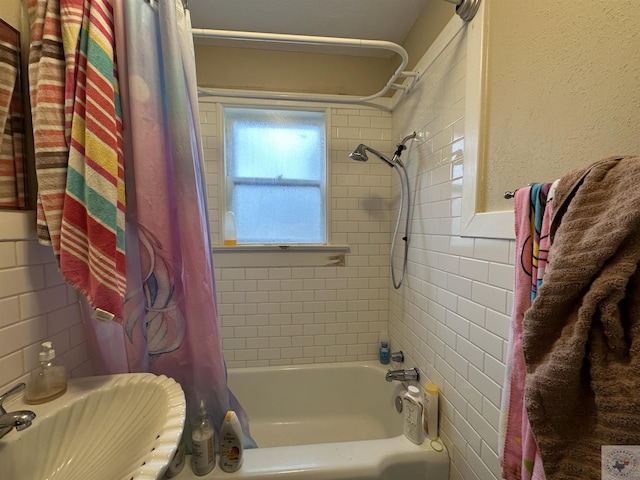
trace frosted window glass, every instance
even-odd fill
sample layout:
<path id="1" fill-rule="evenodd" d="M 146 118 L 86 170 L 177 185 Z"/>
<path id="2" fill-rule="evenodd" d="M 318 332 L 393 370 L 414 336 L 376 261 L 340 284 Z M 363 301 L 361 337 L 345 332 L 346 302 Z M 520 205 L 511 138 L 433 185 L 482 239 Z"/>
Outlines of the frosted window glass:
<path id="1" fill-rule="evenodd" d="M 234 211 L 236 222 L 238 243 L 269 243 L 288 244 L 303 243 L 326 244 L 326 141 L 325 113 L 315 111 L 251 109 L 251 108 L 224 108 L 225 133 L 226 208 Z"/>

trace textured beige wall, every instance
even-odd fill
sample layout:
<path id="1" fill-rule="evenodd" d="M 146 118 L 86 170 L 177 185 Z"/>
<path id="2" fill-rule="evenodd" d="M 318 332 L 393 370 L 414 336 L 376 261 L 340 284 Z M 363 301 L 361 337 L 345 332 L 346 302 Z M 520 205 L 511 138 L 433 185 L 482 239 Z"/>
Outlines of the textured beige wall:
<path id="1" fill-rule="evenodd" d="M 10 25 L 16 29 L 20 31 L 22 28 L 22 6 L 19 0 L 4 0 L 0 5 L 0 18 Z"/>
<path id="2" fill-rule="evenodd" d="M 203 87 L 297 92 L 364 96 L 376 93 L 383 88 L 399 64 L 399 57 L 394 55 L 390 58 L 269 50 L 206 45 L 205 41 L 197 40 L 195 49 L 198 79 L 198 84 Z M 455 13 L 455 5 L 440 0 L 431 0 L 418 18 L 403 44 L 409 55 L 408 69 L 412 68 L 423 55 L 442 29 Z"/>
<path id="3" fill-rule="evenodd" d="M 427 50 L 443 29 L 455 14 L 455 5 L 442 0 L 430 0 L 416 21 L 413 27 L 402 44 L 409 56 L 409 62 L 407 68 L 410 69 L 420 60 Z"/>
<path id="4" fill-rule="evenodd" d="M 552 181 L 568 171 L 614 154 L 640 154 L 640 26 L 640 3 L 636 0 L 591 0 L 587 2 L 559 2 L 555 0 L 539 0 L 528 2 L 501 1 L 488 2 L 489 9 L 487 131 L 485 211 L 511 210 L 511 204 L 506 205 L 501 193 L 531 182 Z"/>
<path id="5" fill-rule="evenodd" d="M 360 95 L 364 96 L 376 93 L 383 88 L 397 66 L 397 58 L 362 57 L 313 53 L 242 48 L 233 48 L 196 44 L 195 49 L 198 84 L 203 87 L 259 90 L 268 91 L 306 92 L 328 94 Z"/>

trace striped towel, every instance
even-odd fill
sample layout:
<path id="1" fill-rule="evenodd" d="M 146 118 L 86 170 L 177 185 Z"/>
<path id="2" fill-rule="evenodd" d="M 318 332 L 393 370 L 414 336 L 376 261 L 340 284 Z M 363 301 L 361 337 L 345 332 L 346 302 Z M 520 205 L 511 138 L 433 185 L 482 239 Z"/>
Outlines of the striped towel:
<path id="1" fill-rule="evenodd" d="M 67 64 L 66 79 L 75 79 L 75 89 L 67 88 L 67 132 L 70 127 L 70 148 L 60 245 L 60 266 L 62 274 L 68 282 L 87 297 L 92 306 L 109 312 L 121 319 L 125 290 L 124 219 L 125 209 L 121 111 L 114 48 L 113 6 L 106 0 L 61 0 L 61 18 Z"/>
<path id="2" fill-rule="evenodd" d="M 24 136 L 24 117 L 22 113 L 22 101 L 20 79 L 20 63 L 19 46 L 16 33 L 9 29 L 0 29 L 0 207 L 26 207 L 26 196 L 24 170 L 23 166 L 24 158 L 23 146 Z"/>
<path id="3" fill-rule="evenodd" d="M 64 62 L 59 11 L 60 7 L 59 0 L 26 0 L 30 24 L 29 79 L 34 141 L 36 175 L 38 184 L 37 205 L 37 229 L 40 242 L 52 246 L 54 253 L 58 258 L 60 247 L 60 233 L 68 159 L 68 146 L 64 134 Z"/>

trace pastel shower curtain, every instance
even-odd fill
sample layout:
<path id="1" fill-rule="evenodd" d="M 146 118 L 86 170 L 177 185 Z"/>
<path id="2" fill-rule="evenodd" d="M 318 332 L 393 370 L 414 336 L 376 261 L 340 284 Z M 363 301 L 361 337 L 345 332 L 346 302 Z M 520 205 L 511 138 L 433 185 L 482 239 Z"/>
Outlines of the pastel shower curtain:
<path id="1" fill-rule="evenodd" d="M 126 288 L 120 304 L 113 307 L 113 296 L 105 303 L 91 290 L 77 286 L 100 317 L 115 321 L 102 323 L 92 318 L 91 336 L 104 373 L 148 371 L 177 379 L 185 391 L 189 414 L 195 414 L 200 401 L 204 400 L 218 427 L 229 409 L 236 410 L 243 426 L 246 446 L 252 446 L 246 416 L 227 386 L 225 366 L 218 329 L 215 290 L 206 211 L 194 58 L 189 13 L 179 0 L 61 0 L 61 31 L 65 41 L 66 87 L 64 132 L 72 132 L 71 157 L 87 163 L 75 169 L 85 184 L 80 195 L 70 191 L 68 179 L 66 196 L 73 195 L 74 203 L 90 213 L 97 210 L 95 190 L 87 186 L 99 173 L 100 187 L 113 189 L 116 176 L 123 177 L 127 201 L 117 196 L 113 208 L 124 213 L 122 224 L 116 224 L 119 251 L 126 252 L 124 268 L 118 267 L 114 274 L 126 274 Z M 92 86 L 88 73 L 93 68 L 111 80 L 110 95 L 95 94 L 91 100 L 101 106 L 91 111 L 88 93 Z M 102 132 L 112 132 L 113 146 L 93 139 L 88 132 L 89 119 L 105 121 L 104 112 L 111 112 L 107 124 L 98 125 Z M 122 158 L 122 166 L 111 175 L 100 167 L 100 161 L 109 157 Z M 94 283 L 98 293 L 109 286 L 104 276 L 94 279 L 91 272 L 79 283 Z M 34 3 L 47 4 L 42 12 L 56 11 L 56 0 L 30 0 Z M 76 35 L 80 49 L 74 52 L 69 47 Z M 60 242 L 63 256 L 66 246 L 63 228 Z M 67 198 L 62 212 L 63 224 L 67 215 Z M 69 66 L 77 63 L 81 66 L 69 74 Z M 89 147 L 100 153 L 89 159 Z M 55 15 L 49 15 L 45 22 L 56 23 Z M 77 100 L 87 91 L 87 102 Z M 81 127 L 86 129 L 88 135 L 80 135 Z M 66 263 L 60 263 L 63 276 Z M 92 240 L 88 230 L 87 245 Z"/>
<path id="2" fill-rule="evenodd" d="M 129 371 L 148 371 L 173 377 L 183 385 L 191 414 L 203 399 L 217 426 L 221 424 L 227 409 L 236 410 L 247 428 L 244 413 L 226 385 L 226 371 L 218 329 L 214 284 L 202 173 L 203 169 L 196 87 L 195 64 L 189 17 L 180 0 L 149 2 L 142 0 L 116 0 L 115 5 L 116 44 L 124 119 L 125 179 L 128 194 L 126 235 L 127 265 L 127 291 L 124 307 L 123 324 Z"/>

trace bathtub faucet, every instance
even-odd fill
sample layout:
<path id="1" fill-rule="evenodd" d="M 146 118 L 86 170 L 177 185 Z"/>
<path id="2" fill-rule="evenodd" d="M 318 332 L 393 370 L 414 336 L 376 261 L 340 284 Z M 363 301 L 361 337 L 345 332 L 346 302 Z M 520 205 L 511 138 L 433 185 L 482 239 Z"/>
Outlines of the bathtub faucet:
<path id="1" fill-rule="evenodd" d="M 395 380 L 400 381 L 419 381 L 420 376 L 418 368 L 412 368 L 414 369 L 389 370 L 386 375 L 385 378 L 387 382 L 391 382 Z"/>

